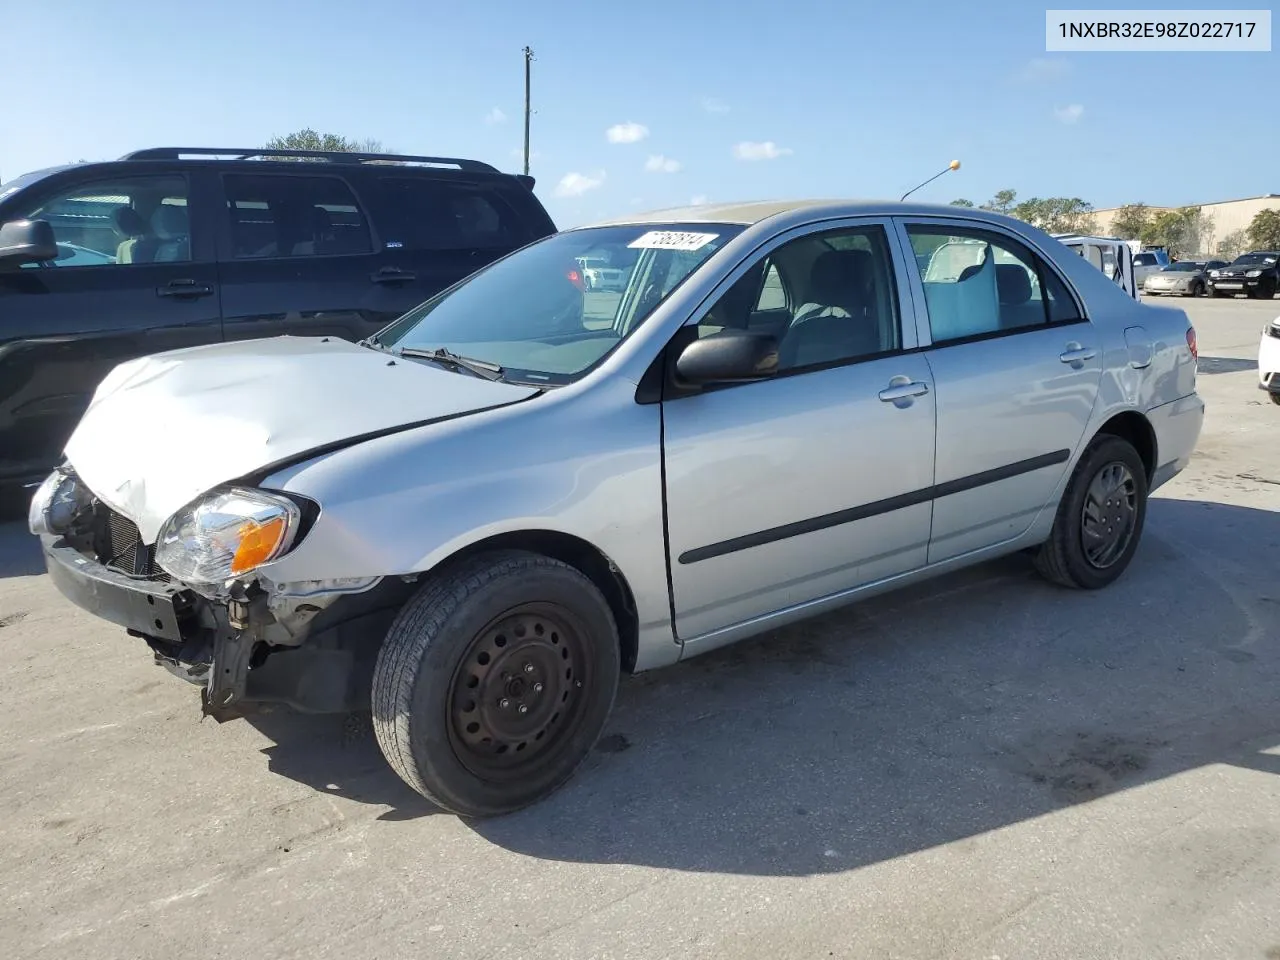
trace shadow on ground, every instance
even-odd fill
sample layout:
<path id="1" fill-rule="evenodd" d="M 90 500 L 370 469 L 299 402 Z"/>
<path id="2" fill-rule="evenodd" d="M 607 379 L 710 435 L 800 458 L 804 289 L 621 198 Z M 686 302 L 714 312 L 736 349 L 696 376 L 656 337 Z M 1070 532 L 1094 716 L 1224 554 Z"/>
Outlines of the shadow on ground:
<path id="1" fill-rule="evenodd" d="M 1257 359 L 1199 356 L 1197 367 L 1197 375 L 1209 375 L 1240 372 L 1247 370 L 1257 371 Z"/>
<path id="2" fill-rule="evenodd" d="M 845 870 L 989 831 L 1207 764 L 1228 763 L 1280 775 L 1280 757 L 1262 752 L 1280 743 L 1280 695 L 1277 685 L 1280 587 L 1265 559 L 1280 551 L 1280 513 L 1205 502 L 1157 500 L 1151 504 L 1146 538 L 1133 566 L 1113 588 L 1094 593 L 1059 590 L 1037 579 L 1024 555 L 991 563 L 625 682 L 606 736 L 576 779 L 548 801 L 511 817 L 471 824 L 476 833 L 509 850 L 551 860 L 641 864 L 664 868 L 763 875 L 803 875 Z M 384 764 L 365 719 L 303 717 L 277 712 L 250 719 L 276 744 L 266 750 L 272 771 L 329 793 L 391 808 L 384 819 L 409 819 L 433 811 Z"/>

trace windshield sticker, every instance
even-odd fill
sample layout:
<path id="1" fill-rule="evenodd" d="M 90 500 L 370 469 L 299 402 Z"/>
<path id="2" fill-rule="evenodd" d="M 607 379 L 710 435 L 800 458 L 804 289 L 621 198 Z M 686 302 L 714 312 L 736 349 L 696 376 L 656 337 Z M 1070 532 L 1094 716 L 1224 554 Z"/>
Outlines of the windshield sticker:
<path id="1" fill-rule="evenodd" d="M 661 249 L 683 251 L 696 251 L 717 238 L 719 234 L 672 231 L 650 231 L 628 244 L 628 248 L 641 249 Z"/>

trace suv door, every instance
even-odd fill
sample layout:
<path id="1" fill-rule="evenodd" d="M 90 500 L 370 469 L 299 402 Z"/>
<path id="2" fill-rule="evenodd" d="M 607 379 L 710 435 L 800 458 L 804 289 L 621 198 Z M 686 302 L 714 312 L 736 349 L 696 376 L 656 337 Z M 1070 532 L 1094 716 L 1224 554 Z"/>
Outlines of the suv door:
<path id="1" fill-rule="evenodd" d="M 228 341 L 285 335 L 316 336 L 330 335 L 357 341 L 377 331 L 404 312 L 404 298 L 377 279 L 379 243 L 364 206 L 351 185 L 359 180 L 357 170 L 342 176 L 334 173 L 242 172 L 229 171 L 221 173 L 222 196 L 218 251 L 224 330 Z"/>
<path id="2" fill-rule="evenodd" d="M 5 205 L 4 219 L 45 219 L 51 224 L 61 252 L 57 260 L 0 272 L 0 482 L 28 480 L 52 469 L 98 384 L 117 363 L 143 355 L 221 340 L 217 275 L 209 216 L 209 182 L 198 172 L 159 169 L 149 163 L 147 174 L 55 180 L 29 195 L 21 194 Z"/>
<path id="3" fill-rule="evenodd" d="M 383 167 L 377 174 L 378 184 L 374 192 L 375 216 L 383 233 L 386 248 L 379 280 L 401 295 L 404 313 L 509 252 L 554 232 L 554 226 L 528 189 L 511 177 L 475 179 L 454 176 L 396 173 L 394 167 Z"/>
<path id="4" fill-rule="evenodd" d="M 1026 531 L 1051 499 L 1085 433 L 1097 397 L 1102 369 L 1102 341 L 1066 284 L 1048 262 L 1010 234 L 991 225 L 934 218 L 904 218 L 897 223 L 902 241 L 926 267 L 912 272 L 919 338 L 935 384 L 937 413 L 936 489 L 928 560 L 931 564 L 1011 539 Z"/>
<path id="5" fill-rule="evenodd" d="M 902 256 L 890 241 L 887 221 L 858 219 L 793 231 L 771 242 L 761 255 L 726 279 L 714 304 L 683 327 L 670 349 L 727 327 L 780 331 L 779 373 L 770 379 L 682 394 L 669 390 L 663 401 L 663 447 L 672 602 L 676 634 L 685 641 L 925 565 L 929 537 L 934 448 L 934 401 L 928 364 L 917 350 L 909 306 Z M 788 313 L 785 323 L 774 324 L 779 309 Z"/>

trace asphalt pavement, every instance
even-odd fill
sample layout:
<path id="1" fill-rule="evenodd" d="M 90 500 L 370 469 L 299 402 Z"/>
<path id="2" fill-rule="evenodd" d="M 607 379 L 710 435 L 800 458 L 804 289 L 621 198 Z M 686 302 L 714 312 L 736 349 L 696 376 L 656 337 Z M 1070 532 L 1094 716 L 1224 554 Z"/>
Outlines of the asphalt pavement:
<path id="1" fill-rule="evenodd" d="M 0 957 L 54 960 L 453 958 L 1035 958 L 1039 960 L 1280 958 L 1280 578 L 1280 410 L 1254 387 L 1258 331 L 1280 302 L 1182 300 L 1198 328 L 1207 423 L 1193 466 L 1153 498 L 1142 548 L 1121 582 L 1099 593 L 1066 592 L 1037 580 L 1024 556 L 1007 558 L 625 682 L 605 739 L 573 782 L 547 802 L 512 817 L 472 824 L 432 810 L 385 767 L 365 718 L 268 714 L 222 724 L 200 720 L 197 692 L 152 665 L 141 644 L 61 601 L 42 573 L 36 546 L 17 522 L 0 529 Z"/>

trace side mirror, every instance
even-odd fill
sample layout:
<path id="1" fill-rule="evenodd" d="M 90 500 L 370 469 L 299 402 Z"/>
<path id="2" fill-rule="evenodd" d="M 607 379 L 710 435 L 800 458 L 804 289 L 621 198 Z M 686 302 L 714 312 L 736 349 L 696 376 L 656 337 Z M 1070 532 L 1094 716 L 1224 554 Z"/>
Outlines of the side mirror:
<path id="1" fill-rule="evenodd" d="M 13 266 L 29 263 L 55 260 L 59 253 L 51 225 L 45 220 L 18 220 L 0 224 L 0 267 Z"/>
<path id="2" fill-rule="evenodd" d="M 686 383 L 699 384 L 746 382 L 769 378 L 777 372 L 779 357 L 778 340 L 773 336 L 734 329 L 723 331 L 689 343 L 681 352 L 676 362 L 676 376 Z"/>

